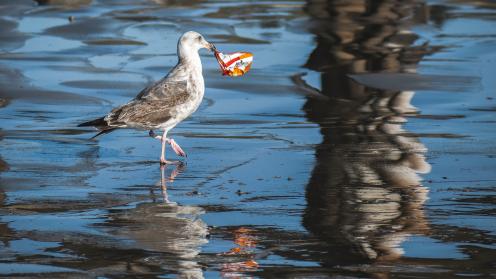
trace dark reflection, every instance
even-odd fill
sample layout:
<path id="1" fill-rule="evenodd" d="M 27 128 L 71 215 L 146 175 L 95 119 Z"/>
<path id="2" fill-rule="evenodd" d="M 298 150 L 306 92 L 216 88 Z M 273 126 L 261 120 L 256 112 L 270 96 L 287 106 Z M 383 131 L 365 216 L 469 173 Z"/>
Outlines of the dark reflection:
<path id="1" fill-rule="evenodd" d="M 0 245 L 0 251 L 2 248 L 2 246 L 7 246 L 8 244 L 8 240 L 13 233 L 11 229 L 9 228 L 7 223 L 0 222 L 0 240 L 2 243 L 2 245 Z M 9 170 L 9 166 L 6 161 L 3 160 L 1 154 L 0 155 L 0 184 L 1 182 L 1 173 L 5 171 Z M 0 208 L 4 207 L 6 203 L 6 194 L 1 184 L 0 185 Z M 7 100 L 0 98 L 0 109 L 7 105 Z M 0 130 L 0 142 L 1 142 L 3 138 L 3 133 L 1 128 Z"/>
<path id="2" fill-rule="evenodd" d="M 306 190 L 307 207 L 303 219 L 303 225 L 314 235 L 325 242 L 321 247 L 326 256 L 321 258 L 324 266 L 331 266 L 397 259 L 402 255 L 401 244 L 410 234 L 425 233 L 429 228 L 423 209 L 428 190 L 422 186 L 419 174 L 430 172 L 430 166 L 425 159 L 426 148 L 414 134 L 405 132 L 403 126 L 408 116 L 418 113 L 410 102 L 415 93 L 408 91 L 387 91 L 371 89 L 350 80 L 349 74 L 369 72 L 415 72 L 415 66 L 425 54 L 431 51 L 427 45 L 412 46 L 418 36 L 408 30 L 409 25 L 426 19 L 424 4 L 416 1 L 308 1 L 306 9 L 313 20 L 311 29 L 316 35 L 317 46 L 304 67 L 320 73 L 321 90 L 314 88 L 305 81 L 306 76 L 295 76 L 292 80 L 310 94 L 303 108 L 308 119 L 319 124 L 323 140 L 316 149 L 316 164 Z"/>
<path id="3" fill-rule="evenodd" d="M 8 164 L 3 160 L 2 159 L 1 154 L 0 157 L 0 173 L 4 171 L 7 171 L 9 168 Z M 8 101 L 5 99 L 0 98 L 0 109 L 4 107 L 8 104 Z M 3 138 L 3 133 L 1 129 L 0 130 L 0 142 Z"/>
<path id="4" fill-rule="evenodd" d="M 203 278 L 203 272 L 200 265 L 196 260 L 200 251 L 200 246 L 207 243 L 208 226 L 198 217 L 205 212 L 199 207 L 194 206 L 180 205 L 170 200 L 167 191 L 167 183 L 173 181 L 185 168 L 185 164 L 178 164 L 172 171 L 170 175 L 166 177 L 166 166 L 161 167 L 161 179 L 159 184 L 162 194 L 162 202 L 144 202 L 130 209 L 120 210 L 112 210 L 109 224 L 114 230 L 113 235 L 134 241 L 133 246 L 151 254 L 145 259 L 150 263 L 156 263 L 163 269 L 176 273 L 182 278 Z M 155 257 L 152 253 L 160 253 Z M 153 190 L 151 196 L 155 196 Z"/>
<path id="5" fill-rule="evenodd" d="M 53 5 L 72 6 L 77 6 L 90 5 L 92 2 L 92 0 L 34 0 L 40 5 Z"/>

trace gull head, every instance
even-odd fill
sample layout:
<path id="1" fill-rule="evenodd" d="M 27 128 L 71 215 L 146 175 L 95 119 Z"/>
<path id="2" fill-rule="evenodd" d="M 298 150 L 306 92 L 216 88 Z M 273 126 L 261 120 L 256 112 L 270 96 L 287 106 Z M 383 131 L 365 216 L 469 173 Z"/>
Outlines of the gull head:
<path id="1" fill-rule="evenodd" d="M 179 40 L 178 45 L 178 49 L 181 53 L 182 50 L 189 52 L 191 51 L 198 52 L 200 49 L 205 48 L 211 51 L 215 51 L 215 46 L 207 41 L 205 39 L 202 35 L 194 31 L 189 31 L 185 33 L 184 33 Z"/>

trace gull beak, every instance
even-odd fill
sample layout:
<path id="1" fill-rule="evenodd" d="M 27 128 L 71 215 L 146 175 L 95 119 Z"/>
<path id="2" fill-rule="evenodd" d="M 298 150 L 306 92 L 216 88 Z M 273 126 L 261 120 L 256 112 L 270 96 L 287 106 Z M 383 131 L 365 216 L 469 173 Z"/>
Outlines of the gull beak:
<path id="1" fill-rule="evenodd" d="M 205 42 L 204 47 L 208 49 L 209 51 L 214 52 L 216 51 L 216 48 L 214 44 L 207 42 Z"/>

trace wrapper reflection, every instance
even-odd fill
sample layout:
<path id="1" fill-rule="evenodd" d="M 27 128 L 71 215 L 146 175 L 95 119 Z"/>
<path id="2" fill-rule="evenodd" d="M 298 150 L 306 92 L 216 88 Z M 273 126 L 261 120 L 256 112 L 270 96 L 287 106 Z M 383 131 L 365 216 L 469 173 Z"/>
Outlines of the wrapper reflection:
<path id="1" fill-rule="evenodd" d="M 234 230 L 233 234 L 234 236 L 234 244 L 237 246 L 232 248 L 227 252 L 219 254 L 229 261 L 229 262 L 222 264 L 221 273 L 222 278 L 246 278 L 244 273 L 258 270 L 259 265 L 255 259 L 256 252 L 255 248 L 257 244 L 257 239 L 254 235 L 255 231 L 251 229 L 243 227 L 241 227 Z"/>

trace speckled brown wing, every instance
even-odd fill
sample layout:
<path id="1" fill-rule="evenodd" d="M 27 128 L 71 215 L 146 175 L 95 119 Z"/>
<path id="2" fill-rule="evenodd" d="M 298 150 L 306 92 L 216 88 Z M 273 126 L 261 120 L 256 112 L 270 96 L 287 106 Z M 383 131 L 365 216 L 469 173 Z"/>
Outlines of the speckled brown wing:
<path id="1" fill-rule="evenodd" d="M 189 95 L 186 81 L 174 82 L 162 80 L 143 90 L 135 99 L 128 103 L 111 111 L 105 118 L 109 126 L 118 127 L 122 127 L 135 126 L 145 128 L 155 128 L 171 119 L 175 117 L 176 107 L 187 102 Z"/>

